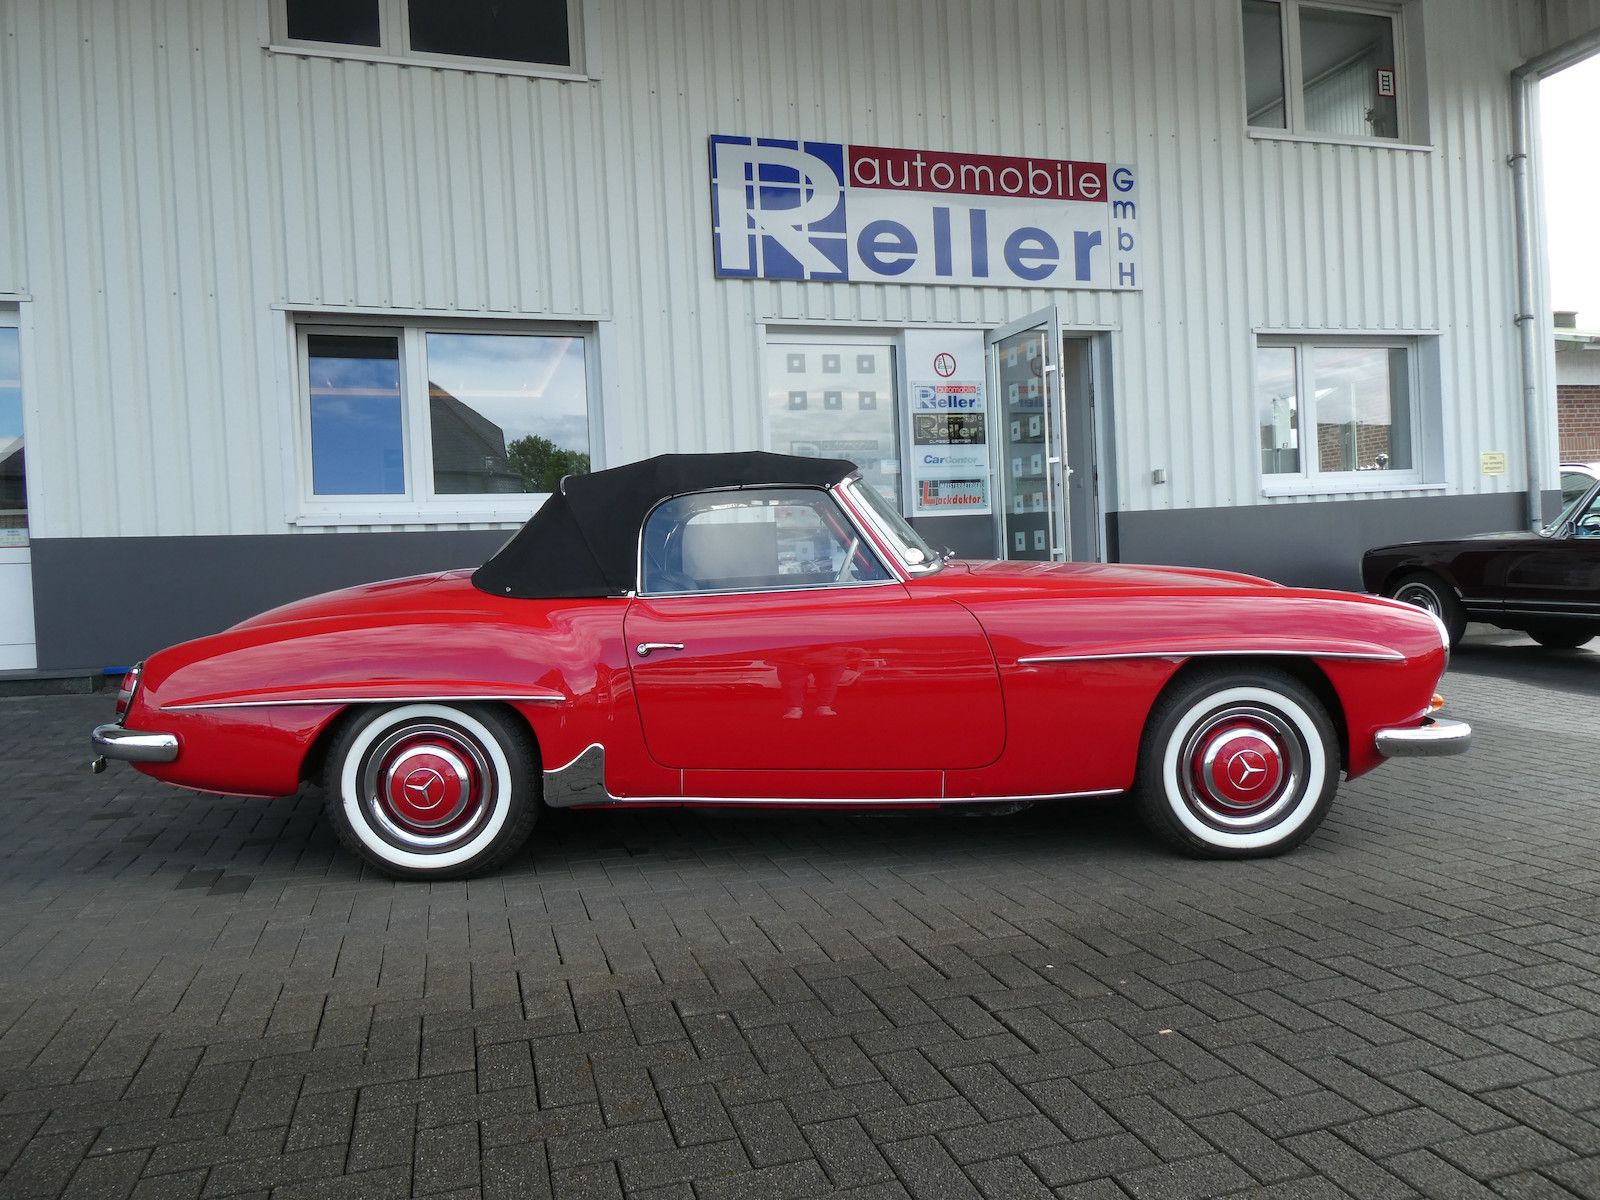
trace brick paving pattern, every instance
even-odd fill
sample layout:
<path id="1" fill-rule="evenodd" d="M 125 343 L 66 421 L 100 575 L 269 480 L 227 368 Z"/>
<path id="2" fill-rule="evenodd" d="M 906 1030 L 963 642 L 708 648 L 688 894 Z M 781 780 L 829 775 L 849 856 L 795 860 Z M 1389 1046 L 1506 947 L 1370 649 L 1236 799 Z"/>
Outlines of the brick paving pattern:
<path id="1" fill-rule="evenodd" d="M 1345 789 L 1324 831 L 1287 859 L 1249 863 L 1195 863 L 1163 853 L 1116 803 L 1039 808 L 1020 816 L 612 813 L 556 815 L 505 873 L 469 884 L 399 885 L 362 873 L 335 845 L 314 792 L 273 804 L 176 793 L 120 767 L 89 777 L 85 732 L 111 708 L 109 696 L 1 700 L 5 840 L 0 853 L 0 1196 L 465 1196 L 781 1200 L 786 1197 L 1600 1197 L 1600 653 L 1544 655 L 1502 638 L 1461 652 L 1446 690 L 1480 737 L 1467 758 L 1393 764 Z"/>

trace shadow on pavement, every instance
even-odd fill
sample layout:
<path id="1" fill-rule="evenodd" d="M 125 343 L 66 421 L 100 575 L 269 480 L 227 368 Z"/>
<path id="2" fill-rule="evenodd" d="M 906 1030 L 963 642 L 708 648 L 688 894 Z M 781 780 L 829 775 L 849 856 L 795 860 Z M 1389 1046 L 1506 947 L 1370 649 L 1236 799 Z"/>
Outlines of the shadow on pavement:
<path id="1" fill-rule="evenodd" d="M 1592 697 L 1600 692 L 1600 638 L 1576 650 L 1553 650 L 1542 647 L 1524 635 L 1499 631 L 1471 632 L 1453 653 L 1449 672 L 1455 674 L 1509 680 Z"/>

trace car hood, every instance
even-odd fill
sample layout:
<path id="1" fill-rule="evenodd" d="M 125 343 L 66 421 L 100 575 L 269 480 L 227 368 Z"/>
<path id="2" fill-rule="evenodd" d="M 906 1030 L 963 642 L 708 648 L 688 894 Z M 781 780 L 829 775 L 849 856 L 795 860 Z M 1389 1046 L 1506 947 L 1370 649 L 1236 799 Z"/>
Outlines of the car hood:
<path id="1" fill-rule="evenodd" d="M 358 614 L 409 612 L 437 608 L 446 594 L 457 597 L 471 586 L 465 583 L 470 571 L 449 571 L 394 579 L 355 586 L 315 595 L 273 608 L 239 623 L 232 628 L 243 629 Z"/>
<path id="2" fill-rule="evenodd" d="M 1098 592 L 1193 590 L 1250 590 L 1282 586 L 1267 579 L 1240 573 L 1193 567 L 1082 563 L 969 560 L 952 560 L 940 572 L 925 578 L 955 587 L 970 586 Z"/>
<path id="3" fill-rule="evenodd" d="M 1513 530 L 1507 531 L 1482 533 L 1446 538 L 1430 539 L 1385 545 L 1368 550 L 1367 554 L 1400 553 L 1426 547 L 1450 547 L 1464 544 L 1493 542 L 1512 543 L 1523 542 L 1536 543 L 1550 540 L 1545 534 L 1527 530 Z"/>

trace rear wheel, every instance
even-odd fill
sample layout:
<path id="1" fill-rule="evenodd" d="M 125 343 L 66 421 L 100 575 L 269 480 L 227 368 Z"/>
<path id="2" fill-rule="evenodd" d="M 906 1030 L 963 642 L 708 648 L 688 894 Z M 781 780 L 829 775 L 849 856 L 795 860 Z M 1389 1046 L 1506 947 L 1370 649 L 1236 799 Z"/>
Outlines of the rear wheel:
<path id="1" fill-rule="evenodd" d="M 490 707 L 420 703 L 358 713 L 341 732 L 330 749 L 326 773 L 326 800 L 329 816 L 342 842 L 356 855 L 385 873 L 400 879 L 462 879 L 497 868 L 526 842 L 538 813 L 535 773 L 536 751 L 528 732 L 508 716 Z"/>
<path id="2" fill-rule="evenodd" d="M 1538 625 L 1530 627 L 1526 631 L 1531 638 L 1543 647 L 1550 649 L 1572 649 L 1582 646 L 1596 636 L 1597 631 L 1594 626 L 1553 623 L 1546 625 Z"/>
<path id="3" fill-rule="evenodd" d="M 1340 763 L 1338 742 L 1331 719 L 1315 696 L 1295 678 L 1281 673 L 1222 670 L 1192 674 L 1164 695 L 1152 711 L 1142 743 L 1135 792 L 1139 815 L 1150 830 L 1170 845 L 1194 856 L 1217 858 L 1263 857 L 1283 853 L 1308 838 L 1323 820 L 1336 793 Z"/>
<path id="4" fill-rule="evenodd" d="M 1437 575 L 1424 571 L 1414 571 L 1401 576 L 1394 580 L 1384 592 L 1388 597 L 1423 608 L 1438 617 L 1445 625 L 1452 648 L 1459 643 L 1465 631 L 1467 620 L 1465 611 L 1453 588 Z"/>

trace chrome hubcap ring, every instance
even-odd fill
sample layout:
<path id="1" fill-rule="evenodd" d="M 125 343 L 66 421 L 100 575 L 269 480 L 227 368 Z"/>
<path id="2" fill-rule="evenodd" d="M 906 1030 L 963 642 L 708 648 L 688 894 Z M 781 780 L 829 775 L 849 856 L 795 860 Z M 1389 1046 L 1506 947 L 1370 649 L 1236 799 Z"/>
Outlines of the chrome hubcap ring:
<path id="1" fill-rule="evenodd" d="M 1179 756 L 1179 785 L 1185 805 L 1206 824 L 1229 833 L 1244 833 L 1268 827 L 1284 817 L 1302 797 L 1307 776 L 1308 751 L 1297 728 L 1282 715 L 1264 706 L 1253 704 L 1231 704 L 1206 715 L 1185 737 Z"/>
<path id="2" fill-rule="evenodd" d="M 392 844 L 408 850 L 435 853 L 451 850 L 474 837 L 490 815 L 495 776 L 487 755 L 469 734 L 444 722 L 418 721 L 399 726 L 376 741 L 364 755 L 359 774 L 362 806 L 373 829 Z"/>
<path id="3" fill-rule="evenodd" d="M 1438 617 L 1442 617 L 1442 606 L 1440 598 L 1434 590 L 1426 585 L 1418 583 L 1411 583 L 1398 588 L 1394 595 L 1394 599 L 1425 609 Z"/>

